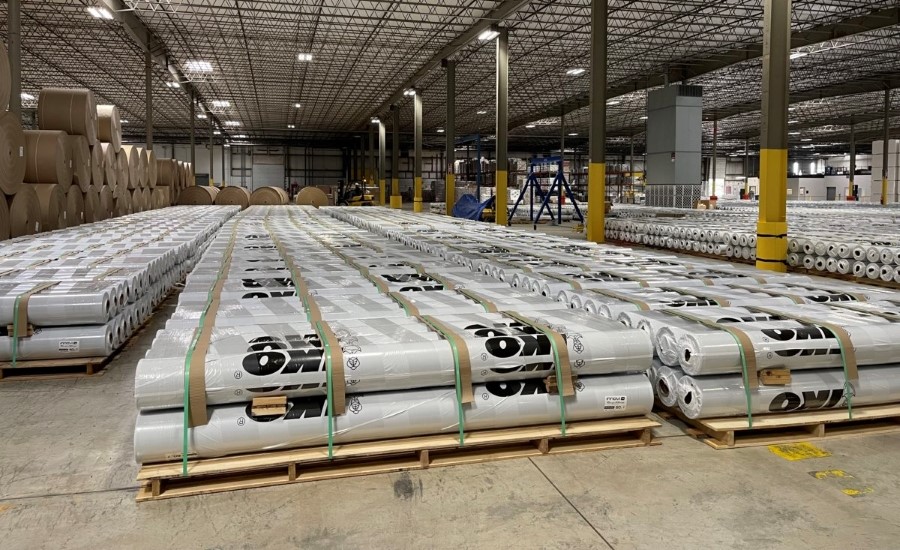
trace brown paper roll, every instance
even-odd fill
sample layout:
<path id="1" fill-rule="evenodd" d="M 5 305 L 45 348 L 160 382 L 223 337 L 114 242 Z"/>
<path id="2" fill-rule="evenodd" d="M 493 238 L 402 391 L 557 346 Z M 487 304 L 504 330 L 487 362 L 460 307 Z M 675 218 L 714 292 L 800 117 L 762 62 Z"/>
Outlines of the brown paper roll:
<path id="1" fill-rule="evenodd" d="M 144 211 L 142 200 L 142 191 L 139 189 L 134 189 L 130 191 L 131 196 L 132 213 L 138 213 Z"/>
<path id="2" fill-rule="evenodd" d="M 11 74 L 7 50 L 4 43 L 0 40 L 0 111 L 4 111 L 8 110 L 11 91 L 10 89 L 11 83 Z"/>
<path id="3" fill-rule="evenodd" d="M 244 209 L 248 208 L 250 204 L 250 193 L 246 188 L 237 186 L 223 187 L 215 198 L 215 205 L 237 205 Z"/>
<path id="4" fill-rule="evenodd" d="M 126 190 L 129 189 L 130 183 L 129 179 L 131 173 L 129 157 L 127 153 L 123 150 L 116 152 L 117 182 L 115 194 L 116 198 Z"/>
<path id="5" fill-rule="evenodd" d="M 153 208 L 156 209 L 164 208 L 170 206 L 170 199 L 169 197 L 170 187 L 158 187 L 152 190 L 152 199 Z"/>
<path id="6" fill-rule="evenodd" d="M 115 206 L 114 210 L 116 216 L 120 216 L 127 215 L 133 213 L 132 206 L 131 194 L 127 192 L 123 192 L 115 201 Z"/>
<path id="7" fill-rule="evenodd" d="M 251 193 L 250 200 L 250 205 L 284 205 L 288 203 L 289 198 L 286 192 L 282 189 L 278 187 L 262 187 L 255 190 Z"/>
<path id="8" fill-rule="evenodd" d="M 118 108 L 114 105 L 97 105 L 98 131 L 98 138 L 100 141 L 110 143 L 113 147 L 114 152 L 118 152 L 121 147 L 121 123 Z"/>
<path id="9" fill-rule="evenodd" d="M 38 197 L 34 189 L 29 185 L 22 185 L 16 194 L 6 198 L 9 200 L 9 231 L 10 237 L 17 237 L 39 233 L 41 230 L 41 209 Z"/>
<path id="10" fill-rule="evenodd" d="M 118 163 L 117 157 L 112 144 L 106 143 L 101 143 L 100 145 L 104 158 L 103 162 L 104 174 L 102 184 L 109 186 L 115 196 L 117 185 Z"/>
<path id="11" fill-rule="evenodd" d="M 152 189 L 156 187 L 158 183 L 158 165 L 155 153 L 151 150 L 148 150 L 148 166 L 147 170 L 148 180 L 148 187 Z"/>
<path id="12" fill-rule="evenodd" d="M 115 206 L 113 192 L 111 187 L 104 185 L 99 188 L 99 194 L 98 192 L 100 209 L 107 219 L 108 218 L 115 217 Z"/>
<path id="13" fill-rule="evenodd" d="M 122 145 L 121 153 L 124 153 L 127 163 L 128 176 L 127 181 L 127 189 L 132 190 L 141 186 L 140 154 L 138 149 L 139 148 L 133 145 Z"/>
<path id="14" fill-rule="evenodd" d="M 149 172 L 149 157 L 146 149 L 142 147 L 137 147 L 138 163 L 138 173 L 140 185 L 135 188 L 144 188 L 148 186 Z"/>
<path id="15" fill-rule="evenodd" d="M 72 135 L 81 135 L 87 138 L 89 145 L 95 145 L 97 138 L 97 112 L 93 94 L 90 90 L 81 89 L 43 88 L 39 94 L 37 115 L 40 130 L 60 130 Z"/>
<path id="16" fill-rule="evenodd" d="M 72 161 L 70 157 L 71 149 L 67 134 L 61 131 L 43 130 L 24 130 L 25 142 L 26 166 L 24 181 L 28 183 L 55 183 L 67 186 L 71 184 L 73 176 Z"/>
<path id="17" fill-rule="evenodd" d="M 155 209 L 152 199 L 152 191 L 149 187 L 142 190 L 142 199 L 145 210 L 151 210 Z"/>
<path id="18" fill-rule="evenodd" d="M 66 195 L 67 209 L 67 227 L 74 227 L 84 223 L 84 210 L 85 206 L 83 194 L 79 187 L 71 185 Z"/>
<path id="19" fill-rule="evenodd" d="M 22 184 L 25 175 L 26 165 L 26 140 L 20 124 L 16 116 L 8 112 L 0 112 L 0 190 L 7 194 L 14 194 Z M 8 81 L 0 83 L 0 88 L 8 85 Z"/>
<path id="20" fill-rule="evenodd" d="M 69 135 L 68 140 L 71 150 L 71 154 L 73 169 L 73 178 L 72 183 L 78 185 L 83 192 L 91 185 L 92 173 L 92 155 L 87 140 L 84 136 L 76 135 Z"/>
<path id="21" fill-rule="evenodd" d="M 173 159 L 156 159 L 157 169 L 157 186 L 175 186 L 175 170 L 177 165 Z"/>
<path id="22" fill-rule="evenodd" d="M 312 205 L 316 207 L 326 206 L 330 203 L 327 196 L 322 190 L 315 187 L 305 187 L 299 191 L 295 199 L 295 203 L 298 205 Z"/>
<path id="23" fill-rule="evenodd" d="M 41 212 L 41 227 L 42 231 L 51 231 L 59 229 L 65 229 L 67 226 L 67 201 L 66 196 L 59 185 L 55 184 L 30 184 L 37 195 L 40 204 Z"/>
<path id="24" fill-rule="evenodd" d="M 90 147 L 91 155 L 91 183 L 95 185 L 104 185 L 105 181 L 105 170 L 106 156 L 99 141 L 95 146 Z"/>
<path id="25" fill-rule="evenodd" d="M 99 201 L 99 190 L 92 185 L 88 191 L 82 193 L 85 206 L 85 220 L 87 223 L 91 223 L 104 220 L 108 217 L 107 213 L 103 211 Z"/>
<path id="26" fill-rule="evenodd" d="M 216 197 L 219 192 L 218 188 L 210 186 L 192 186 L 185 187 L 178 196 L 178 205 L 213 205 Z"/>
<path id="27" fill-rule="evenodd" d="M 10 218 L 9 205 L 7 201 L 12 197 L 0 194 L 0 241 L 10 239 Z"/>

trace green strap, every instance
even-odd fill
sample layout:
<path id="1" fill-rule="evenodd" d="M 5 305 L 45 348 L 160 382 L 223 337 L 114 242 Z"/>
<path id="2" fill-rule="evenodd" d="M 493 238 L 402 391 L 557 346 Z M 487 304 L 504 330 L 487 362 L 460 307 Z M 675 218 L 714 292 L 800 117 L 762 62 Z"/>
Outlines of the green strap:
<path id="1" fill-rule="evenodd" d="M 14 318 L 13 323 L 12 346 L 12 368 L 16 368 L 17 364 L 18 340 L 18 322 L 20 302 L 22 296 L 20 295 L 15 298 L 13 316 Z"/>
<path id="2" fill-rule="evenodd" d="M 333 460 L 334 434 L 333 394 L 333 384 L 331 348 L 325 336 L 321 321 L 316 322 L 316 330 L 324 347 L 327 382 L 327 403 L 328 425 L 327 443 L 328 447 L 328 456 L 329 460 Z"/>
<path id="3" fill-rule="evenodd" d="M 460 446 L 464 446 L 465 436 L 465 419 L 462 398 L 462 387 L 460 369 L 459 351 L 453 339 L 440 327 L 431 323 L 427 319 L 422 319 L 426 324 L 443 336 L 445 340 L 449 342 L 454 357 L 455 385 L 457 401 L 458 422 L 459 430 L 459 442 Z"/>
<path id="4" fill-rule="evenodd" d="M 748 424 L 748 427 L 753 428 L 753 421 L 750 384 L 749 383 L 749 375 L 747 362 L 744 348 L 739 339 L 728 327 L 722 327 L 722 329 L 729 333 L 734 339 L 739 351 L 741 359 L 743 384 L 744 388 L 746 404 Z"/>
<path id="5" fill-rule="evenodd" d="M 844 371 L 844 394 L 847 401 L 848 415 L 848 419 L 852 421 L 853 417 L 852 396 L 854 392 L 854 389 L 850 381 L 846 358 L 846 353 L 843 345 L 842 338 L 838 337 L 837 340 L 841 354 L 843 373 Z"/>

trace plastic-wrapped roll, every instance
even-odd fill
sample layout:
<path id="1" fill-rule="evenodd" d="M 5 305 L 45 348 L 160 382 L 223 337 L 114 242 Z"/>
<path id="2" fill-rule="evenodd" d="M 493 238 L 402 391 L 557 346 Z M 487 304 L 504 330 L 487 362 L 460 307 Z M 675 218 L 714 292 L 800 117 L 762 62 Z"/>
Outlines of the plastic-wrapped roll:
<path id="1" fill-rule="evenodd" d="M 127 189 L 132 190 L 141 187 L 143 178 L 142 171 L 142 166 L 140 156 L 140 151 L 138 147 L 133 145 L 123 145 L 120 153 L 124 153 L 127 164 L 128 175 L 127 180 Z"/>
<path id="2" fill-rule="evenodd" d="M 103 163 L 103 181 L 102 183 L 109 186 L 115 198 L 117 191 L 117 186 L 118 162 L 116 154 L 111 144 L 105 143 L 99 143 L 104 158 Z"/>
<path id="3" fill-rule="evenodd" d="M 15 194 L 23 182 L 26 170 L 26 140 L 20 124 L 16 116 L 11 113 L 0 111 L 0 190 L 6 194 Z M 5 56 L 0 55 L 3 59 L 0 63 L 0 72 L 4 63 L 9 63 Z M 0 94 L 9 80 L 0 82 Z"/>
<path id="4" fill-rule="evenodd" d="M 156 159 L 157 167 L 157 186 L 173 186 L 177 184 L 176 174 L 177 166 L 177 162 L 173 159 Z"/>
<path id="5" fill-rule="evenodd" d="M 30 184 L 37 195 L 41 209 L 41 227 L 42 231 L 51 231 L 59 229 L 63 229 L 67 227 L 67 205 L 66 194 L 62 190 L 60 186 L 55 184 Z"/>
<path id="6" fill-rule="evenodd" d="M 106 142 L 112 145 L 114 152 L 118 152 L 121 147 L 121 126 L 120 115 L 118 109 L 115 105 L 97 105 L 98 127 L 98 137 L 99 141 Z"/>
<path id="7" fill-rule="evenodd" d="M 55 183 L 67 186 L 71 185 L 73 176 L 73 163 L 71 157 L 71 146 L 66 133 L 61 131 L 41 130 L 24 130 L 25 142 L 26 166 L 24 181 L 28 183 Z"/>
<path id="8" fill-rule="evenodd" d="M 255 189 L 250 196 L 250 205 L 284 205 L 289 203 L 289 197 L 285 191 L 279 187 L 269 186 L 271 187 L 263 187 Z"/>
<path id="9" fill-rule="evenodd" d="M 101 144 L 99 142 L 90 148 L 91 158 L 91 184 L 101 186 L 105 184 L 106 155 L 103 151 Z"/>
<path id="10" fill-rule="evenodd" d="M 67 212 L 66 217 L 67 223 L 67 227 L 74 227 L 83 223 L 85 219 L 84 204 L 84 197 L 79 187 L 70 187 L 66 195 L 66 208 Z"/>
<path id="11" fill-rule="evenodd" d="M 203 206 L 213 205 L 216 198 L 219 192 L 218 188 L 211 186 L 198 186 L 192 185 L 183 189 L 179 194 L 177 202 L 180 205 L 205 205 Z"/>
<path id="12" fill-rule="evenodd" d="M 112 190 L 107 184 L 99 188 L 99 207 L 105 219 L 114 217 L 115 209 L 115 205 Z"/>
<path id="13" fill-rule="evenodd" d="M 298 205 L 311 205 L 316 207 L 327 206 L 330 204 L 327 195 L 320 189 L 309 186 L 300 190 L 295 199 L 295 203 Z"/>
<path id="14" fill-rule="evenodd" d="M 11 74 L 7 50 L 4 43 L 0 40 L 0 111 L 6 111 L 9 107 Z"/>
<path id="15" fill-rule="evenodd" d="M 105 357 L 111 354 L 114 349 L 113 345 L 114 341 L 113 326 L 108 324 L 91 326 L 43 327 L 32 336 L 18 339 L 16 356 L 18 360 L 62 359 L 76 357 Z M 0 360 L 7 361 L 12 360 L 12 338 L 7 337 L 0 337 Z"/>
<path id="16" fill-rule="evenodd" d="M 73 184 L 78 185 L 84 192 L 91 183 L 93 171 L 91 150 L 85 137 L 80 135 L 76 136 L 69 136 L 68 139 L 71 150 L 70 155 L 71 155 L 73 170 Z"/>
<path id="17" fill-rule="evenodd" d="M 681 370 L 663 365 L 656 365 L 656 378 L 653 383 L 656 396 L 662 404 L 668 407 L 673 407 L 677 405 L 678 399 L 678 388 L 680 380 L 685 376 Z"/>
<path id="18" fill-rule="evenodd" d="M 229 186 L 221 189 L 215 199 L 215 205 L 232 205 L 239 206 L 243 209 L 249 208 L 250 202 L 250 193 L 246 188 L 238 186 Z"/>
<path id="19" fill-rule="evenodd" d="M 38 234 L 41 230 L 41 209 L 37 194 L 33 188 L 29 185 L 22 185 L 16 194 L 11 197 L 6 197 L 9 201 L 9 235 L 14 238 L 19 236 Z"/>
<path id="20" fill-rule="evenodd" d="M 90 90 L 78 89 L 42 88 L 39 95 L 37 111 L 39 126 L 42 130 L 60 130 L 72 135 L 82 135 L 87 139 L 89 145 L 94 145 L 97 140 L 97 112 L 93 94 Z"/>
<path id="21" fill-rule="evenodd" d="M 270 450 L 312 446 L 326 444 L 329 432 L 326 400 L 321 397 L 289 399 L 287 414 L 281 417 L 257 418 L 248 413 L 247 405 L 229 405 L 209 408 L 209 424 L 192 428 L 188 434 L 189 454 L 199 457 L 214 457 L 266 449 Z M 384 392 L 353 396 L 349 401 L 347 414 L 334 417 L 334 440 L 335 444 L 432 434 L 458 432 L 458 412 L 456 391 L 453 387 L 442 389 Z M 552 423 L 560 420 L 560 396 L 549 394 L 541 381 L 501 383 L 497 382 L 475 386 L 474 390 L 479 399 L 464 409 L 464 425 L 466 431 Z M 645 373 L 579 378 L 575 396 L 564 398 L 567 421 L 577 421 L 646 414 L 652 408 L 653 392 Z M 135 456 L 139 464 L 176 459 L 182 451 L 183 412 L 178 409 L 138 414 L 135 430 Z"/>
<path id="22" fill-rule="evenodd" d="M 60 281 L 57 285 L 33 294 L 29 299 L 28 310 L 29 322 L 38 327 L 101 324 L 107 323 L 114 313 L 113 300 L 119 283 L 107 281 Z M 13 323 L 16 297 L 34 288 L 34 282 L 9 281 L 0 283 L 0 323 L 5 325 Z"/>
<path id="23" fill-rule="evenodd" d="M 834 369 L 792 372 L 791 383 L 785 386 L 761 386 L 750 393 L 751 403 L 750 409 L 753 414 L 795 412 L 846 408 L 847 404 L 844 393 L 845 381 L 843 369 Z M 691 419 L 736 416 L 745 416 L 747 412 L 746 394 L 741 375 L 724 375 L 695 377 L 687 376 L 681 379 L 678 390 L 678 406 Z M 900 397 L 900 367 L 894 364 L 859 368 L 859 383 L 854 385 L 853 406 L 869 405 L 896 402 Z"/>
<path id="24" fill-rule="evenodd" d="M 151 150 L 146 150 L 147 160 L 146 172 L 147 176 L 147 187 L 152 189 L 157 186 L 158 178 L 158 166 L 155 153 Z"/>
<path id="25" fill-rule="evenodd" d="M 130 180 L 132 172 L 131 163 L 129 155 L 126 151 L 120 149 L 116 154 L 116 180 L 117 190 L 115 194 L 116 198 L 126 190 L 131 188 Z"/>

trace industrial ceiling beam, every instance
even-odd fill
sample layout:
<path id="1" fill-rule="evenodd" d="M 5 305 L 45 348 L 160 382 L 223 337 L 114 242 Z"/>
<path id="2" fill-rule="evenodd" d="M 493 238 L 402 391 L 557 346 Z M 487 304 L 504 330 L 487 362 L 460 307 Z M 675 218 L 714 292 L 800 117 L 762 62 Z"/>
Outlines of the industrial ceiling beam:
<path id="1" fill-rule="evenodd" d="M 666 72 L 646 77 L 636 78 L 608 88 L 607 98 L 610 99 L 633 92 L 699 77 L 744 61 L 761 58 L 764 46 L 760 43 L 741 46 L 732 50 L 701 57 L 688 58 L 669 63 Z M 900 24 L 900 8 L 892 7 L 838 22 L 819 26 L 803 31 L 794 32 L 791 36 L 791 49 L 809 46 L 814 44 L 893 26 Z M 515 128 L 534 121 L 546 118 L 559 116 L 560 111 L 567 113 L 589 106 L 589 93 L 582 93 L 550 105 L 540 111 L 519 117 L 511 121 L 510 127 Z M 753 104 L 757 110 L 760 102 L 757 100 Z"/>
<path id="2" fill-rule="evenodd" d="M 384 114 L 393 105 L 403 99 L 405 90 L 416 87 L 417 82 L 425 76 L 432 70 L 440 66 L 443 60 L 448 59 L 459 50 L 477 38 L 479 34 L 486 30 L 492 25 L 507 18 L 524 6 L 529 3 L 529 0 L 505 0 L 493 10 L 488 13 L 472 26 L 454 39 L 435 54 L 414 73 L 402 83 L 400 87 L 372 113 L 372 117 Z"/>

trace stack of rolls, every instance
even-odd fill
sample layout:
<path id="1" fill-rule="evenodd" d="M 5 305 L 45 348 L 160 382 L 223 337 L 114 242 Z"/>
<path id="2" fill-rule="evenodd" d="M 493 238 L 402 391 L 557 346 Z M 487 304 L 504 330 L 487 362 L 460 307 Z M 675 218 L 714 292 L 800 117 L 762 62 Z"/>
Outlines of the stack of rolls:
<path id="1" fill-rule="evenodd" d="M 215 205 L 232 205 L 241 206 L 242 210 L 249 208 L 251 194 L 245 187 L 235 186 L 230 186 L 226 187 L 223 187 L 215 198 Z"/>
<path id="2" fill-rule="evenodd" d="M 289 201 L 289 197 L 286 191 L 279 187 L 270 186 L 272 187 L 262 187 L 253 191 L 250 196 L 250 205 L 286 205 Z"/>
<path id="3" fill-rule="evenodd" d="M 18 118 L 11 113 L 3 111 L 0 115 L 0 190 L 3 194 L 0 206 L 0 239 L 4 240 L 10 238 L 9 202 L 22 187 L 26 169 L 25 137 Z"/>
<path id="4" fill-rule="evenodd" d="M 203 206 L 213 205 L 220 189 L 212 186 L 198 186 L 192 185 L 183 189 L 179 194 L 178 201 L 178 205 L 205 205 Z"/>

